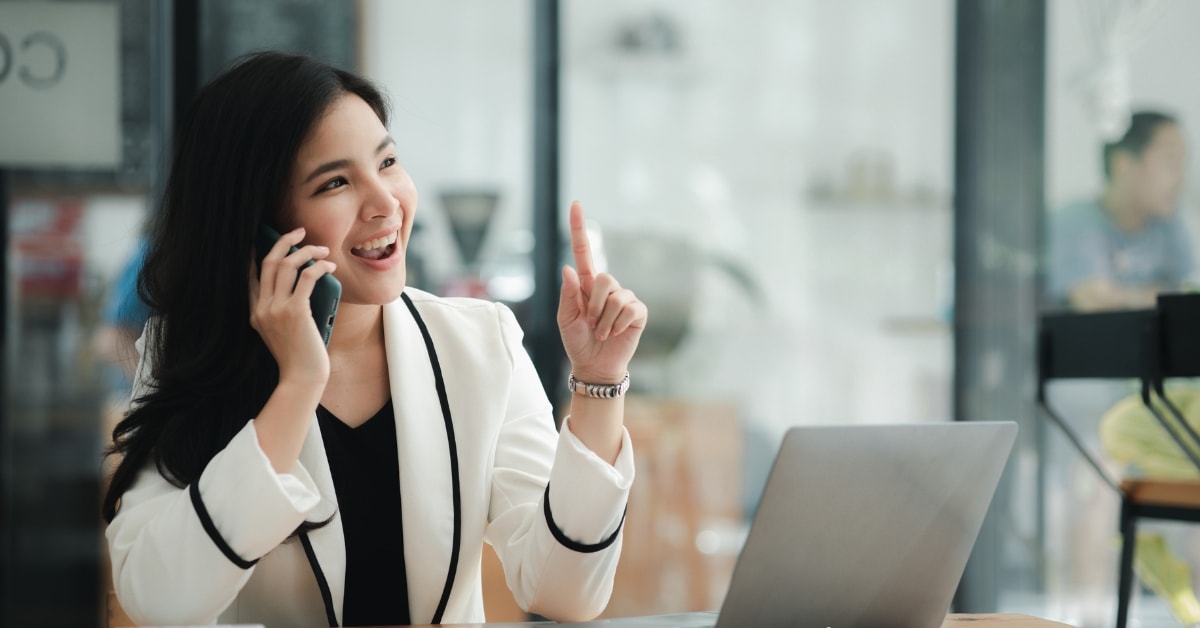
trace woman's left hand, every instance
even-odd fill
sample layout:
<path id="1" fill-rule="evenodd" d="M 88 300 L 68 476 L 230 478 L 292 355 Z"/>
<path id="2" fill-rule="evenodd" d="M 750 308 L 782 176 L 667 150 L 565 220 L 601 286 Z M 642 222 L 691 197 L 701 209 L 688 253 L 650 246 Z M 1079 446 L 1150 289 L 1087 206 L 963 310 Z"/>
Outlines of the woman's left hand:
<path id="1" fill-rule="evenodd" d="M 570 235 L 576 268 L 565 265 L 557 319 L 564 346 L 577 381 L 600 384 L 617 384 L 624 378 L 647 321 L 647 307 L 628 289 L 622 288 L 615 278 L 607 273 L 596 273 L 594 269 L 581 206 L 576 200 L 570 208 Z"/>

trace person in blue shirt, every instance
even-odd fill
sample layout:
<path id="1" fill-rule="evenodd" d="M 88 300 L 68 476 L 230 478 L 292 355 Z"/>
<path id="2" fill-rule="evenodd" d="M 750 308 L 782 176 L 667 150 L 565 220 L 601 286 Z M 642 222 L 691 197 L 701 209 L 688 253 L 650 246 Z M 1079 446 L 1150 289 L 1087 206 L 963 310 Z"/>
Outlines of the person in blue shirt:
<path id="1" fill-rule="evenodd" d="M 103 309 L 101 324 L 93 340 L 93 347 L 97 355 L 103 362 L 103 375 L 111 398 L 119 408 L 127 404 L 138 359 L 135 343 L 151 314 L 150 308 L 139 296 L 137 290 L 137 280 L 146 255 L 147 243 L 144 236 L 138 240 L 132 253 L 114 281 Z"/>
<path id="2" fill-rule="evenodd" d="M 1171 116 L 1157 112 L 1144 111 L 1133 114 L 1128 130 L 1118 141 L 1105 145 L 1103 155 L 1107 184 L 1100 198 L 1079 201 L 1052 212 L 1049 233 L 1049 262 L 1047 270 L 1047 298 L 1049 305 L 1080 311 L 1092 311 L 1152 307 L 1158 292 L 1181 289 L 1193 271 L 1194 261 L 1190 240 L 1177 207 L 1184 179 L 1186 144 L 1180 124 Z"/>

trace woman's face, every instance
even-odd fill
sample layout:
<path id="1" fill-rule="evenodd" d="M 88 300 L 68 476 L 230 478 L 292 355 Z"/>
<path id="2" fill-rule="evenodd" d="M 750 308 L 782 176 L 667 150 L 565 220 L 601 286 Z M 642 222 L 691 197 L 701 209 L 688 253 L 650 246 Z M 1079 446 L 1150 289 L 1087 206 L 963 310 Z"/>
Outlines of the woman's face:
<path id="1" fill-rule="evenodd" d="M 412 228 L 418 197 L 414 183 L 397 160 L 395 144 L 373 109 L 357 95 L 344 95 L 334 102 L 300 147 L 293 169 L 280 227 L 286 230 L 302 227 L 306 230 L 304 243 L 327 246 L 331 251 L 327 259 L 338 265 L 334 275 L 342 284 L 343 303 L 382 304 L 396 300 L 404 288 L 406 279 L 405 254 Z"/>

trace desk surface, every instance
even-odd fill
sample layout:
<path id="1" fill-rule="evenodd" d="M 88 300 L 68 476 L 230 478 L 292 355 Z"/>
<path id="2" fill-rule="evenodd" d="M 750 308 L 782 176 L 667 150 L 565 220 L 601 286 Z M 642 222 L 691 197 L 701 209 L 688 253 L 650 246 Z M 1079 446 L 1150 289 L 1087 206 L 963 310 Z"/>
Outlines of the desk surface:
<path id="1" fill-rule="evenodd" d="M 579 623 L 557 624 L 553 622 L 532 622 L 469 624 L 444 624 L 439 628 L 520 628 L 543 627 L 557 625 L 604 628 L 631 627 L 665 627 L 686 628 L 712 625 L 715 619 L 716 612 L 696 612 L 642 617 L 605 619 Z M 1032 616 L 1011 614 L 952 614 L 947 617 L 941 628 L 983 628 L 995 626 L 1001 628 L 1069 628 L 1066 624 L 1037 618 Z"/>

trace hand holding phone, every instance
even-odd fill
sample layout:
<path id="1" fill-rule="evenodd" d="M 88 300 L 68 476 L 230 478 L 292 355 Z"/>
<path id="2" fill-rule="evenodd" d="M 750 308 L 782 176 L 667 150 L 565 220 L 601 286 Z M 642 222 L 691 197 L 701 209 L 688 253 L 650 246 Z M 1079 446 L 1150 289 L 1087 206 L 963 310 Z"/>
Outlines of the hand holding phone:
<path id="1" fill-rule="evenodd" d="M 310 306 L 319 334 L 327 347 L 334 323 L 342 289 L 340 282 L 330 274 L 326 273 L 317 280 L 310 298 Z M 258 267 L 261 274 L 263 260 L 280 238 L 280 234 L 268 225 L 262 224 L 256 235 L 256 252 Z M 311 266 L 314 262 L 310 260 L 302 266 L 300 270 Z M 288 254 L 296 252 L 298 248 L 291 246 Z"/>

